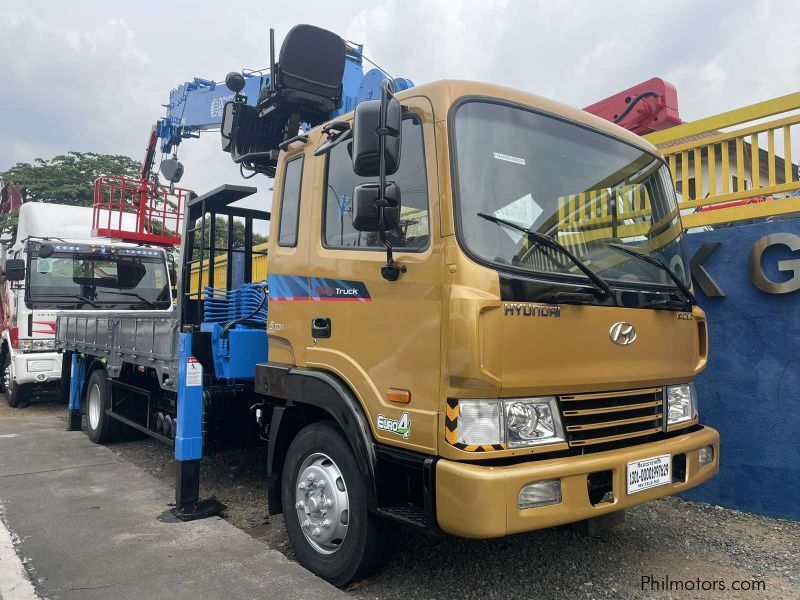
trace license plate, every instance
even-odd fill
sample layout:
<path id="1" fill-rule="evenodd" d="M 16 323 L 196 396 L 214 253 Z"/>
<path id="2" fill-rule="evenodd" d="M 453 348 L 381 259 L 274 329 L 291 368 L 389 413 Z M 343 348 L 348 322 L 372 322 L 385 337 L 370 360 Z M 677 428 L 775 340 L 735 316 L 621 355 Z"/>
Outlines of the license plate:
<path id="1" fill-rule="evenodd" d="M 631 494 L 662 485 L 670 483 L 672 478 L 671 471 L 671 455 L 667 454 L 628 463 L 627 468 L 627 493 Z"/>

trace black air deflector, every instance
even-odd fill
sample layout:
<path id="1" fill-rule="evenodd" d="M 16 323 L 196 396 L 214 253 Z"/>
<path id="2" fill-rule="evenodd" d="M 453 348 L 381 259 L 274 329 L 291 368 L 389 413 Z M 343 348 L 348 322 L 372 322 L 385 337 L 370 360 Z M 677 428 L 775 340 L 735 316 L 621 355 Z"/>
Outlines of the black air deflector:
<path id="1" fill-rule="evenodd" d="M 341 100 L 343 75 L 345 60 L 345 43 L 337 34 L 309 25 L 298 25 L 291 29 L 284 40 L 279 55 L 279 64 L 282 86 L 311 92 L 320 95 Z"/>
<path id="2" fill-rule="evenodd" d="M 288 32 L 280 49 L 279 60 L 272 65 L 269 84 L 261 89 L 256 107 L 251 107 L 241 95 L 226 106 L 226 113 L 230 118 L 222 120 L 223 150 L 230 152 L 234 161 L 247 169 L 274 177 L 279 145 L 284 141 L 297 136 L 301 124 L 305 123 L 313 127 L 328 120 L 332 112 L 338 109 L 342 102 L 343 89 L 342 84 L 346 58 L 346 45 L 343 39 L 332 32 L 310 25 L 297 25 Z M 271 62 L 275 59 L 271 48 Z"/>
<path id="3" fill-rule="evenodd" d="M 330 113 L 340 107 L 342 96 L 342 84 L 346 55 L 345 41 L 340 37 L 329 31 L 310 25 L 297 25 L 289 31 L 283 42 L 270 86 L 262 90 L 259 103 L 259 110 L 273 106 L 279 107 L 283 112 L 299 114 L 302 120 L 314 125 L 326 121 Z"/>

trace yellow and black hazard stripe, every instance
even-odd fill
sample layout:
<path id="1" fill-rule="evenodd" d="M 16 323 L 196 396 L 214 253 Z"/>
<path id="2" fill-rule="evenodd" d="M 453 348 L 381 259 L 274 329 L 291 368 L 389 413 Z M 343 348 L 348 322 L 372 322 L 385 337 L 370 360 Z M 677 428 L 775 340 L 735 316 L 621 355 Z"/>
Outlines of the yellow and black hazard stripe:
<path id="1" fill-rule="evenodd" d="M 482 452 L 497 451 L 506 449 L 505 444 L 487 444 L 481 445 L 469 444 L 465 444 L 458 442 L 458 419 L 460 407 L 457 399 L 448 398 L 447 402 L 445 418 L 445 438 L 448 443 L 454 447 L 469 452 Z"/>

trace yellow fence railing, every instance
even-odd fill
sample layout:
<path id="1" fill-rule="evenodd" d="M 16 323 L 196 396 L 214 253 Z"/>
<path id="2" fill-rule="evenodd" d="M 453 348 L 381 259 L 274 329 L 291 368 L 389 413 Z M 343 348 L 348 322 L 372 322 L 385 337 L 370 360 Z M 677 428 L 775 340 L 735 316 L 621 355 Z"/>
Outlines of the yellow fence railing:
<path id="1" fill-rule="evenodd" d="M 252 271 L 252 281 L 255 282 L 266 280 L 267 276 L 268 257 L 266 253 L 268 247 L 268 243 L 264 243 L 253 246 Z M 226 285 L 227 271 L 227 254 L 219 254 L 214 259 L 214 278 L 213 287 L 224 289 Z M 200 274 L 200 265 L 196 264 L 191 271 L 191 290 L 198 290 L 198 277 Z M 204 265 L 202 272 L 202 280 L 205 284 L 207 277 L 208 267 Z"/>
<path id="2" fill-rule="evenodd" d="M 679 194 L 684 227 L 694 227 L 763 218 L 788 213 L 800 212 L 800 197 L 792 195 L 800 190 L 797 166 L 792 163 L 793 155 L 800 159 L 800 148 L 793 148 L 793 140 L 800 132 L 792 128 L 800 124 L 800 92 L 798 92 L 650 134 L 646 138 L 657 146 L 668 162 L 674 183 Z"/>

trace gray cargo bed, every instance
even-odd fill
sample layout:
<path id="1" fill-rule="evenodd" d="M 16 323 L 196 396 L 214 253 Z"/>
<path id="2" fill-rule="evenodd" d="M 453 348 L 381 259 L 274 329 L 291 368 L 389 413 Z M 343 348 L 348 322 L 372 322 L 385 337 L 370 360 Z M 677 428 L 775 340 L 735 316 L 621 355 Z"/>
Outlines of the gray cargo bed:
<path id="1" fill-rule="evenodd" d="M 175 309 L 158 311 L 61 311 L 57 317 L 56 336 L 57 344 L 62 350 L 89 354 L 106 359 L 108 373 L 112 377 L 119 377 L 123 362 L 154 368 L 163 388 L 174 390 L 177 369 L 178 327 Z"/>

